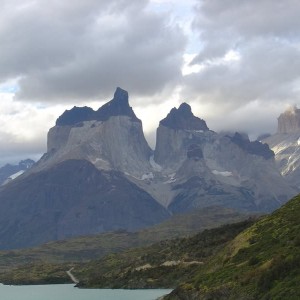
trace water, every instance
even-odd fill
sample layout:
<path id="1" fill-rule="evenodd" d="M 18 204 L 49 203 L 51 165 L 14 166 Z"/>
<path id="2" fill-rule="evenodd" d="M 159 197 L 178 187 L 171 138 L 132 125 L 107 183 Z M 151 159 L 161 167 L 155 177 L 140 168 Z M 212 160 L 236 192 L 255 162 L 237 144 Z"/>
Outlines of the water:
<path id="1" fill-rule="evenodd" d="M 122 290 L 114 289 L 116 290 L 106 289 L 81 289 L 75 288 L 72 284 L 56 285 L 46 285 L 24 286 L 7 286 L 0 284 L 0 299 L 3 300 L 154 300 L 162 296 L 171 292 L 171 290 L 162 289 L 148 290 Z"/>

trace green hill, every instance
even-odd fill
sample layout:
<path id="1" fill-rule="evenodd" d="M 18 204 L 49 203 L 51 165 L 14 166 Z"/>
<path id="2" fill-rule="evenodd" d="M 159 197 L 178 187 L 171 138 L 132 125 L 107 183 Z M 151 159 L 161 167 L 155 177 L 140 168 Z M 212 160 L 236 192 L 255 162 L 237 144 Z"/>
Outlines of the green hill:
<path id="1" fill-rule="evenodd" d="M 300 299 L 300 196 L 297 196 L 272 214 L 262 219 L 240 234 L 206 264 L 200 267 L 195 273 L 192 280 L 190 280 L 180 286 L 164 299 L 172 300 L 201 299 L 243 299 L 252 300 L 261 299 L 284 300 Z"/>

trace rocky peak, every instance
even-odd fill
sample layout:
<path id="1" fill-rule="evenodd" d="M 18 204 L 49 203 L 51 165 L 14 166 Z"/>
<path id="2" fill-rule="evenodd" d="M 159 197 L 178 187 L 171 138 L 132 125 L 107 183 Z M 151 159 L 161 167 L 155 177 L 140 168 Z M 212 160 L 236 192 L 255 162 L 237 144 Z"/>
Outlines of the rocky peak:
<path id="1" fill-rule="evenodd" d="M 300 131 L 300 109 L 297 108 L 297 106 L 293 106 L 288 109 L 278 117 L 278 128 L 277 133 L 291 133 L 295 132 Z"/>
<path id="2" fill-rule="evenodd" d="M 209 130 L 207 126 L 205 121 L 193 115 L 190 105 L 187 104 L 187 103 L 183 103 L 179 106 L 178 110 L 177 108 L 173 108 L 167 116 L 166 118 L 160 121 L 160 125 L 173 129 L 178 130 L 178 129 L 193 130 L 205 130 L 203 131 Z"/>
<path id="3" fill-rule="evenodd" d="M 132 121 L 136 121 L 140 122 L 129 105 L 128 98 L 128 92 L 118 87 L 115 92 L 112 100 L 105 104 L 96 111 L 89 107 L 78 107 L 74 106 L 71 110 L 67 110 L 57 119 L 56 124 L 58 126 L 72 126 L 77 125 L 85 121 L 89 121 L 93 120 L 100 121 L 104 121 L 108 120 L 111 116 L 129 116 Z"/>
<path id="4" fill-rule="evenodd" d="M 97 120 L 105 121 L 106 120 L 110 118 L 108 117 L 115 116 L 126 116 L 130 117 L 132 121 L 140 121 L 136 116 L 133 111 L 131 107 L 129 106 L 128 97 L 128 92 L 118 87 L 115 92 L 114 94 L 114 98 L 110 101 L 102 106 L 98 110 L 95 114 Z"/>

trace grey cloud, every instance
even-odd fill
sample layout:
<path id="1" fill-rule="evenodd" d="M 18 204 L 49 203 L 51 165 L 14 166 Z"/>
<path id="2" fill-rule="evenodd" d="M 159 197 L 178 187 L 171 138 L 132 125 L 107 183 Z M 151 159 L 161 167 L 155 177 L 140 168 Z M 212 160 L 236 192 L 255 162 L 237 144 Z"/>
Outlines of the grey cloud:
<path id="1" fill-rule="evenodd" d="M 298 40 L 299 42 L 300 26 L 300 21 L 299 17 L 300 9 L 300 2 L 296 0 L 277 1 L 269 0 L 226 0 L 222 1 L 216 0 L 198 0 L 198 4 L 195 9 L 196 16 L 193 23 L 194 28 L 198 31 L 204 45 L 203 49 L 196 60 L 198 62 L 208 59 L 212 59 L 215 51 L 215 57 L 221 57 L 229 50 L 233 48 L 239 48 L 240 45 L 247 42 L 252 39 L 263 38 L 270 38 L 281 39 L 288 42 Z"/>
<path id="2" fill-rule="evenodd" d="M 187 39 L 178 27 L 168 25 L 167 15 L 158 15 L 146 9 L 148 1 L 144 0 L 124 1 L 125 0 L 103 1 L 90 0 L 86 1 L 19 1 L 15 0 L 7 3 L 0 13 L 0 41 L 2 46 L 0 50 L 0 80 L 4 81 L 15 77 L 19 77 L 20 90 L 16 97 L 21 100 L 40 101 L 65 101 L 86 98 L 105 97 L 110 96 L 116 86 L 121 86 L 138 94 L 152 94 L 163 89 L 166 85 L 179 80 L 181 75 L 182 56 Z"/>
<path id="3" fill-rule="evenodd" d="M 257 0 L 252 1 L 228 0 L 222 1 L 211 0 L 207 1 L 200 1 L 195 12 L 194 28 L 198 31 L 203 47 L 193 63 L 203 64 L 204 68 L 199 72 L 184 77 L 183 97 L 190 99 L 195 99 L 199 102 L 208 102 L 217 105 L 219 111 L 228 112 L 256 101 L 262 105 L 269 103 L 283 107 L 286 102 L 295 103 L 299 102 L 300 56 L 299 46 L 300 38 L 300 2 L 291 0 L 285 1 Z M 239 60 L 227 62 L 219 59 L 231 50 L 236 51 L 241 56 Z"/>

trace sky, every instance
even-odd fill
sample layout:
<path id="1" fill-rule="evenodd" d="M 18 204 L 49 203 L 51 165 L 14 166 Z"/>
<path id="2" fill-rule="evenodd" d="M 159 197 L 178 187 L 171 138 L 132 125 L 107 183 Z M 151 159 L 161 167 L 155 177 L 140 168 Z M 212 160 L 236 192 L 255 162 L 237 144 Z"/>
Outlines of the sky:
<path id="1" fill-rule="evenodd" d="M 46 150 L 47 133 L 64 110 L 77 106 L 89 106 L 95 109 L 112 99 L 116 86 L 121 87 L 129 92 L 130 104 L 138 117 L 142 120 L 145 134 L 151 146 L 155 146 L 155 132 L 160 120 L 165 117 L 172 107 L 177 107 L 183 102 L 189 102 L 195 115 L 205 120 L 209 128 L 215 131 L 235 131 L 246 132 L 254 140 L 259 134 L 276 132 L 278 115 L 291 105 L 299 105 L 300 81 L 300 1 L 292 0 L 109 0 L 0 0 L 0 166 L 6 163 L 14 163 L 27 157 L 38 159 Z"/>

